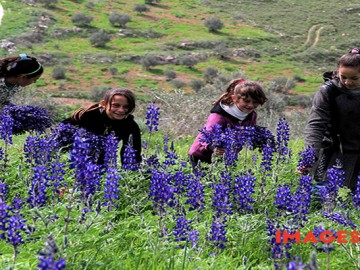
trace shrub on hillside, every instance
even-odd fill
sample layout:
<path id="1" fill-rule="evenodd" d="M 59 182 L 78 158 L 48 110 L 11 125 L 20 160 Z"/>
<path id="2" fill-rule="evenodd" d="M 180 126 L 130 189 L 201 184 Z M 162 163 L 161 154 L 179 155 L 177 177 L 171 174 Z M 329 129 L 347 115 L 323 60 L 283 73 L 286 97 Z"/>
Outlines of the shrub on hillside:
<path id="1" fill-rule="evenodd" d="M 87 15 L 84 13 L 76 13 L 71 17 L 71 21 L 77 26 L 79 27 L 83 27 L 88 25 L 92 22 L 93 18 L 92 17 Z"/>
<path id="2" fill-rule="evenodd" d="M 186 83 L 180 80 L 175 80 L 177 79 L 171 81 L 171 82 L 173 86 L 175 89 L 179 89 L 183 88 L 186 84 Z"/>
<path id="3" fill-rule="evenodd" d="M 175 71 L 171 69 L 167 69 L 164 73 L 165 77 L 166 75 L 167 81 L 168 81 L 172 80 L 176 78 L 176 73 Z"/>
<path id="4" fill-rule="evenodd" d="M 147 5 L 143 4 L 136 4 L 134 8 L 133 7 L 133 11 L 140 13 L 149 12 L 150 10 L 150 9 Z"/>
<path id="5" fill-rule="evenodd" d="M 110 90 L 111 87 L 107 86 L 95 86 L 90 89 L 88 97 L 91 101 L 97 102 L 103 99 L 104 95 L 106 91 Z"/>
<path id="6" fill-rule="evenodd" d="M 145 0 L 144 3 L 147 4 L 152 4 L 161 2 L 161 0 Z"/>
<path id="7" fill-rule="evenodd" d="M 99 31 L 93 34 L 90 38 L 90 43 L 95 47 L 105 47 L 107 43 L 111 41 L 111 37 L 110 36 L 106 31 L 102 29 L 102 30 Z"/>
<path id="8" fill-rule="evenodd" d="M 111 26 L 116 27 L 125 27 L 127 23 L 131 21 L 131 17 L 129 15 L 123 14 L 116 12 L 112 13 L 111 13 L 108 18 L 111 25 Z"/>
<path id="9" fill-rule="evenodd" d="M 189 68 L 193 68 L 193 66 L 195 66 L 198 62 L 198 60 L 194 57 L 190 55 L 184 55 L 186 56 L 181 56 L 178 61 L 179 64 L 182 65 L 187 66 Z"/>
<path id="10" fill-rule="evenodd" d="M 285 77 L 279 77 L 270 81 L 269 88 L 268 86 L 269 90 L 274 92 L 286 94 L 290 92 L 289 91 L 295 87 L 296 85 L 294 81 Z"/>
<path id="11" fill-rule="evenodd" d="M 52 7 L 59 2 L 57 1 L 59 0 L 36 0 L 37 3 L 41 3 L 42 4 L 46 7 L 48 7 L 46 8 Z"/>
<path id="12" fill-rule="evenodd" d="M 148 70 L 149 69 L 154 66 L 158 65 L 160 62 L 160 60 L 158 56 L 152 54 L 148 54 L 148 55 L 143 56 L 140 61 L 140 63 L 144 69 Z"/>
<path id="13" fill-rule="evenodd" d="M 210 32 L 216 32 L 222 29 L 224 25 L 219 17 L 215 16 L 214 16 L 207 19 L 206 19 L 204 23 L 205 27 L 207 27 Z"/>
<path id="14" fill-rule="evenodd" d="M 191 88 L 196 92 L 198 92 L 203 86 L 204 88 L 205 83 L 201 80 L 194 79 L 196 80 L 192 80 L 190 83 Z"/>
<path id="15" fill-rule="evenodd" d="M 203 74 L 203 78 L 207 81 L 205 82 L 212 83 L 214 79 L 218 76 L 218 71 L 217 69 L 212 67 L 208 67 L 204 72 Z"/>
<path id="16" fill-rule="evenodd" d="M 56 80 L 65 79 L 66 79 L 66 69 L 62 67 L 54 67 L 53 71 L 52 72 L 52 78 Z"/>

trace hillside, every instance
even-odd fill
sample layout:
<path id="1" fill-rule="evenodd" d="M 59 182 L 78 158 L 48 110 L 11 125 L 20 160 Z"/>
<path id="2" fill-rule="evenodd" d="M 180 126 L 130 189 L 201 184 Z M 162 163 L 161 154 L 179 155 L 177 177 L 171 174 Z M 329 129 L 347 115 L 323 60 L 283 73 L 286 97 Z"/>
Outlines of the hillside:
<path id="1" fill-rule="evenodd" d="M 312 92 L 319 82 L 318 75 L 311 72 L 324 68 L 332 68 L 332 63 L 337 56 L 350 47 L 356 45 L 355 34 L 359 26 L 353 25 L 358 17 L 359 5 L 351 4 L 347 7 L 335 8 L 338 1 L 322 6 L 319 0 L 315 4 L 322 7 L 324 16 L 320 16 L 318 11 L 310 1 L 263 1 L 167 1 L 162 1 L 158 4 L 148 5 L 150 11 L 141 13 L 133 11 L 137 1 L 60 1 L 53 6 L 47 7 L 32 0 L 24 0 L 16 4 L 9 1 L 2 1 L 5 11 L 0 39 L 15 43 L 1 50 L 1 55 L 25 51 L 39 57 L 47 67 L 45 77 L 38 83 L 39 87 L 56 95 L 81 97 L 93 86 L 126 86 L 134 89 L 147 88 L 174 89 L 174 84 L 166 80 L 165 71 L 172 68 L 176 73 L 176 78 L 182 88 L 191 91 L 189 84 L 192 80 L 203 80 L 202 76 L 207 67 L 214 67 L 221 73 L 242 72 L 249 78 L 266 82 L 278 77 L 292 78 L 296 75 L 304 78 L 307 82 L 298 84 L 294 89 L 298 92 Z M 92 47 L 88 37 L 102 29 L 106 30 L 112 38 L 103 48 Z M 124 28 L 111 27 L 108 16 L 115 12 L 131 16 L 131 20 Z M 225 25 L 219 32 L 209 32 L 203 22 L 211 16 L 218 16 Z M 93 19 L 90 24 L 81 27 L 75 26 L 71 17 L 80 11 Z M 159 64 L 146 69 L 139 63 L 147 55 L 154 55 L 160 58 Z M 66 79 L 56 81 L 52 77 L 52 70 L 58 67 L 66 68 Z M 200 61 L 191 68 L 179 64 L 181 57 L 190 56 Z M 347 14 L 348 20 L 342 24 L 335 20 L 341 12 Z M 227 56 L 222 58 L 220 52 Z"/>
<path id="2" fill-rule="evenodd" d="M 266 105 L 266 113 L 273 111 L 263 124 L 272 128 L 285 108 L 307 107 L 314 92 L 322 81 L 321 72 L 335 68 L 336 58 L 351 47 L 360 46 L 357 38 L 360 4 L 351 3 L 340 5 L 340 1 L 292 1 L 288 0 L 268 1 L 163 0 L 155 4 L 146 5 L 147 11 L 138 12 L 134 9 L 144 1 L 82 0 L 61 0 L 50 7 L 33 0 L 23 0 L 19 2 L 1 1 L 4 9 L 0 35 L 1 56 L 25 52 L 35 56 L 45 65 L 45 75 L 36 83 L 37 95 L 30 93 L 22 99 L 42 95 L 58 102 L 55 109 L 62 105 L 71 106 L 58 112 L 59 120 L 75 108 L 100 98 L 103 90 L 112 87 L 127 87 L 135 91 L 141 101 L 148 102 L 155 99 L 161 103 L 166 118 L 164 122 L 173 130 L 173 122 L 185 134 L 195 134 L 205 120 L 212 101 L 222 92 L 224 85 L 229 79 L 239 76 L 262 82 L 271 96 Z M 219 17 L 224 27 L 217 31 L 209 31 L 204 23 L 212 17 Z M 90 41 L 93 35 L 104 32 L 110 40 L 103 46 L 94 46 Z M 128 16 L 129 21 L 121 27 L 111 24 L 108 16 L 113 14 Z M 177 89 L 185 90 L 186 96 L 176 93 L 172 96 L 154 95 L 154 91 L 173 92 Z M 298 126 L 292 129 L 302 133 L 305 114 L 300 111 L 301 119 L 294 121 Z M 90 21 L 82 25 L 74 21 L 74 16 L 79 14 Z M 144 114 L 145 106 L 140 106 L 140 120 Z M 280 92 L 281 96 L 272 94 Z"/>

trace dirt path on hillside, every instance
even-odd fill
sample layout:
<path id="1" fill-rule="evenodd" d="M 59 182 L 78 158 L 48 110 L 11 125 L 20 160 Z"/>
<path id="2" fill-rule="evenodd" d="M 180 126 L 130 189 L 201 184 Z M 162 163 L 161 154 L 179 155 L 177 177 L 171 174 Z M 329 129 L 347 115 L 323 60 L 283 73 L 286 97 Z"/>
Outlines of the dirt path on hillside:
<path id="1" fill-rule="evenodd" d="M 309 29 L 307 34 L 307 38 L 305 42 L 304 43 L 305 46 L 310 44 L 311 42 L 311 40 L 313 40 L 312 44 L 308 47 L 310 48 L 314 48 L 316 46 L 320 39 L 320 36 L 321 32 L 324 28 L 324 26 L 316 25 L 312 25 Z M 316 30 L 315 34 L 315 38 L 314 36 L 314 32 Z M 318 27 L 320 27 L 317 30 L 315 29 Z"/>

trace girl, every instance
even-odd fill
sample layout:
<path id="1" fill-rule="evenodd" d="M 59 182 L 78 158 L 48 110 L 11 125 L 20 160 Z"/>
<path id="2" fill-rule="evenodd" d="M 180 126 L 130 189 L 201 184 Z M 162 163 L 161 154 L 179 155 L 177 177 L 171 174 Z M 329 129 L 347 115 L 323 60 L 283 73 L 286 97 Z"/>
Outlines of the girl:
<path id="1" fill-rule="evenodd" d="M 25 54 L 20 54 L 19 56 L 11 57 L 7 57 L 0 60 L 0 110 L 2 110 L 5 105 L 10 105 L 13 95 L 17 92 L 21 91 L 24 87 L 36 82 L 41 76 L 44 70 L 41 64 L 34 57 L 28 56 Z"/>
<path id="2" fill-rule="evenodd" d="M 336 164 L 342 166 L 345 171 L 345 185 L 355 191 L 360 167 L 360 49 L 354 48 L 348 53 L 340 57 L 337 63 L 337 71 L 324 73 L 325 83 L 319 87 L 317 92 L 314 97 L 310 114 L 305 130 L 305 146 L 312 147 L 316 150 L 318 161 L 313 169 L 313 173 L 317 172 L 314 179 L 318 181 L 323 181 L 326 175 L 325 170 Z M 325 168 L 319 173 L 321 167 Z M 341 164 L 338 164 L 337 159 Z"/>
<path id="3" fill-rule="evenodd" d="M 224 93 L 213 103 L 214 107 L 213 107 L 205 125 L 205 130 L 211 130 L 214 125 L 217 124 L 221 125 L 224 129 L 228 126 L 232 127 L 239 126 L 247 126 L 256 124 L 257 116 L 256 112 L 254 111 L 259 105 L 263 105 L 267 99 L 262 88 L 258 83 L 241 79 L 235 79 L 229 83 Z M 211 145 L 200 141 L 202 134 L 200 133 L 195 140 L 189 151 L 189 156 L 193 166 L 197 164 L 200 159 L 202 162 L 211 163 L 211 154 L 222 155 L 226 152 L 223 148 L 215 148 Z"/>
<path id="4" fill-rule="evenodd" d="M 141 138 L 139 126 L 134 120 L 134 116 L 132 114 L 135 109 L 135 96 L 133 92 L 125 88 L 116 88 L 107 91 L 104 96 L 102 101 L 90 105 L 86 107 L 81 108 L 74 112 L 70 118 L 66 119 L 63 123 L 69 123 L 85 129 L 97 135 L 109 135 L 112 131 L 120 142 L 121 139 L 123 143 L 121 151 L 121 160 L 123 163 L 123 158 L 125 149 L 129 142 L 130 135 L 132 135 L 132 146 L 135 151 L 137 163 L 141 161 Z"/>

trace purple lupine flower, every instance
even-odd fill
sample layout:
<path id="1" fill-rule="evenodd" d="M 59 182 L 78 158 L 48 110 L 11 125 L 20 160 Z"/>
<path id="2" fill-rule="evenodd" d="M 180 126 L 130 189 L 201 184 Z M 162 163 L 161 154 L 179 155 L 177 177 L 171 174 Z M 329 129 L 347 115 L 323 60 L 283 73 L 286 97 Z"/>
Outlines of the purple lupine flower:
<path id="1" fill-rule="evenodd" d="M 166 155 L 165 156 L 165 160 L 163 163 L 163 165 L 167 166 L 170 165 L 175 165 L 176 163 L 177 158 L 178 160 L 178 155 L 176 154 L 173 141 L 170 144 L 170 150 L 168 145 L 169 139 L 167 136 L 164 136 L 164 144 L 163 148 Z"/>
<path id="2" fill-rule="evenodd" d="M 227 242 L 226 233 L 226 217 L 221 218 L 219 217 L 215 217 L 214 215 L 214 221 L 212 222 L 209 239 L 213 244 L 213 245 L 217 247 L 217 248 L 224 249 L 226 248 L 225 243 Z"/>
<path id="3" fill-rule="evenodd" d="M 33 166 L 40 165 L 45 165 L 51 162 L 52 151 L 53 149 L 52 141 L 49 141 L 44 138 L 43 138 L 36 136 L 28 136 L 24 145 L 24 150 L 26 159 L 26 163 L 27 162 Z"/>
<path id="4" fill-rule="evenodd" d="M 188 242 L 190 242 L 191 243 L 191 247 L 196 247 L 198 244 L 198 238 L 200 234 L 197 230 L 193 230 L 189 232 L 188 238 Z"/>
<path id="5" fill-rule="evenodd" d="M 178 217 L 176 221 L 176 225 L 174 231 L 175 241 L 187 241 L 188 239 L 188 234 L 191 229 L 189 225 L 192 221 L 190 220 L 188 220 L 184 217 Z"/>
<path id="6" fill-rule="evenodd" d="M 172 178 L 171 174 L 155 170 L 152 170 L 152 173 L 150 181 L 150 196 L 153 200 L 154 206 L 154 208 L 158 210 L 159 214 L 166 212 L 165 208 L 166 206 L 170 206 L 170 207 L 174 206 L 175 197 L 174 194 L 174 189 L 171 185 L 171 178 Z"/>
<path id="7" fill-rule="evenodd" d="M 4 153 L 1 147 L 0 148 L 0 159 L 1 161 L 4 157 Z M 0 130 L 0 132 L 1 132 L 1 131 Z"/>
<path id="8" fill-rule="evenodd" d="M 76 128 L 74 125 L 70 124 L 61 123 L 55 127 L 52 131 L 48 137 L 48 140 L 53 142 L 53 145 L 58 149 L 62 148 L 66 148 L 73 144 L 74 140 L 74 137 L 76 133 Z"/>
<path id="9" fill-rule="evenodd" d="M 126 170 L 135 171 L 136 171 L 139 169 L 140 165 L 136 160 L 136 152 L 133 148 L 133 138 L 131 134 L 129 137 L 128 144 L 125 149 L 124 153 L 123 160 L 122 168 Z"/>
<path id="10" fill-rule="evenodd" d="M 134 148 L 130 146 L 126 146 L 123 158 L 122 168 L 125 170 L 136 171 L 139 169 L 140 165 L 136 160 L 136 150 L 132 149 Z"/>
<path id="11" fill-rule="evenodd" d="M 360 176 L 359 174 L 357 184 L 354 196 L 353 197 L 353 204 L 355 207 L 359 207 L 360 205 Z"/>
<path id="12" fill-rule="evenodd" d="M 285 258 L 290 258 L 290 254 L 289 251 L 291 248 L 291 243 L 283 243 L 281 238 L 279 243 L 275 236 L 276 232 L 280 230 L 280 227 L 277 221 L 272 219 L 268 219 L 266 220 L 267 226 L 267 235 L 271 237 L 269 239 L 268 241 L 270 245 L 271 257 L 273 261 L 276 270 L 277 269 L 282 269 L 282 265 L 281 261 Z M 291 233 L 288 229 L 287 232 Z M 284 230 L 284 227 L 281 229 Z"/>
<path id="13" fill-rule="evenodd" d="M 24 202 L 21 198 L 19 194 L 16 194 L 10 206 L 11 211 L 14 212 L 19 212 L 22 208 L 24 204 Z"/>
<path id="14" fill-rule="evenodd" d="M 119 142 L 116 137 L 112 134 L 106 137 L 106 141 L 105 146 L 106 151 L 105 152 L 104 163 L 106 170 L 112 171 L 112 170 L 117 168 L 117 155 Z M 126 155 L 126 150 L 125 153 Z"/>
<path id="15" fill-rule="evenodd" d="M 28 192 L 29 196 L 27 200 L 31 207 L 41 207 L 45 205 L 47 200 L 46 190 L 47 186 L 48 176 L 47 170 L 45 166 L 36 166 L 35 168 L 34 166 L 34 171 L 32 179 L 31 186 Z"/>
<path id="16" fill-rule="evenodd" d="M 232 209 L 233 205 L 230 200 L 230 189 L 228 185 L 226 184 L 214 184 L 213 186 L 212 184 L 213 194 L 212 206 L 214 209 L 215 213 L 215 217 L 220 217 L 224 215 L 222 214 L 232 214 Z"/>
<path id="17" fill-rule="evenodd" d="M 324 225 L 322 224 L 318 225 L 320 226 L 314 226 L 313 232 L 314 236 L 320 241 L 318 243 L 314 243 L 313 245 L 316 249 L 317 251 L 322 252 L 328 253 L 334 250 L 335 249 L 334 245 L 333 245 L 329 243 L 325 243 L 321 242 L 320 238 L 320 234 L 324 232 L 325 231 L 330 231 L 334 237 L 337 237 L 337 233 L 332 229 L 325 229 Z"/>
<path id="18" fill-rule="evenodd" d="M 228 139 L 224 134 L 222 126 L 218 124 L 214 124 L 216 125 L 213 125 L 211 130 L 206 130 L 204 127 L 201 131 L 200 129 L 201 137 L 199 140 L 199 141 L 204 142 L 210 144 L 214 147 L 218 147 L 225 148 L 225 147 L 227 144 Z"/>
<path id="19" fill-rule="evenodd" d="M 10 107 L 6 105 L 0 116 L 0 122 L 1 120 L 0 129 L 1 138 L 8 144 L 12 144 L 12 140 L 13 130 L 14 120 L 11 116 L 9 111 Z"/>
<path id="20" fill-rule="evenodd" d="M 158 129 L 160 112 L 160 108 L 155 106 L 155 104 L 153 103 L 148 106 L 146 116 L 146 122 L 145 124 L 147 125 L 150 135 L 153 131 L 157 131 Z"/>
<path id="21" fill-rule="evenodd" d="M 245 174 L 246 175 L 241 175 L 235 179 L 234 190 L 234 200 L 236 204 L 236 208 L 240 211 L 252 211 L 253 209 L 252 205 L 254 201 L 254 200 L 251 196 L 253 195 L 254 191 L 256 178 L 254 176 L 251 171 L 250 171 Z"/>
<path id="22" fill-rule="evenodd" d="M 56 254 L 60 251 L 59 250 L 56 244 L 55 239 L 51 236 L 53 235 L 49 235 L 46 242 L 45 241 L 45 246 L 44 251 L 39 252 L 38 260 L 39 258 L 38 269 L 41 270 L 60 270 L 65 269 L 66 265 L 66 263 L 65 259 L 59 258 L 55 258 L 59 256 Z"/>
<path id="23" fill-rule="evenodd" d="M 4 110 L 7 117 L 11 117 L 13 120 L 12 130 L 12 134 L 18 135 L 24 133 L 28 131 L 34 131 L 38 133 L 44 133 L 46 129 L 50 127 L 52 123 L 49 113 L 46 109 L 40 107 L 34 106 L 5 106 Z M 2 120 L 2 115 L 0 117 Z"/>
<path id="24" fill-rule="evenodd" d="M 277 151 L 281 159 L 283 159 L 286 155 L 290 154 L 290 150 L 288 147 L 288 143 L 290 138 L 289 129 L 289 125 L 285 118 L 283 116 L 279 121 L 277 127 L 277 138 L 276 143 Z"/>
<path id="25" fill-rule="evenodd" d="M 25 242 L 21 234 L 21 232 L 25 232 L 26 231 L 25 224 L 26 221 L 20 217 L 21 216 L 15 214 L 9 218 L 6 231 L 6 241 L 16 248 L 17 247 L 21 244 Z"/>
<path id="26" fill-rule="evenodd" d="M 279 186 L 278 190 L 277 188 L 274 204 L 278 210 L 281 210 L 292 211 L 293 203 L 293 198 L 290 190 L 290 186 L 285 184 L 280 186 Z"/>
<path id="27" fill-rule="evenodd" d="M 51 185 L 54 189 L 54 190 L 58 191 L 59 187 L 63 185 L 64 183 L 65 168 L 65 164 L 62 162 L 56 161 L 52 163 L 51 163 L 49 172 L 48 177 L 48 181 L 50 186 Z"/>
<path id="28" fill-rule="evenodd" d="M 315 162 L 315 156 L 316 158 L 315 149 L 311 147 L 309 147 L 304 150 L 299 152 L 300 157 L 297 168 L 299 171 L 308 170 L 312 167 Z"/>
<path id="29" fill-rule="evenodd" d="M 187 176 L 182 171 L 178 171 L 173 174 L 174 187 L 175 188 L 174 191 L 175 193 L 179 194 L 179 195 L 184 193 L 186 188 L 187 180 Z"/>
<path id="30" fill-rule="evenodd" d="M 106 205 L 110 203 L 113 204 L 114 202 L 115 201 L 119 199 L 119 182 L 121 178 L 121 177 L 117 172 L 115 169 L 108 171 L 106 178 L 104 189 L 104 198 L 106 202 Z"/>
<path id="31" fill-rule="evenodd" d="M 305 265 L 301 262 L 300 258 L 296 257 L 294 261 L 289 262 L 286 267 L 286 270 L 304 270 L 308 268 L 308 267 L 305 263 Z"/>
<path id="32" fill-rule="evenodd" d="M 302 175 L 299 180 L 299 186 L 294 194 L 293 193 L 292 209 L 295 216 L 294 218 L 300 223 L 301 226 L 302 222 L 307 220 L 307 214 L 309 214 L 310 203 L 311 199 L 311 193 L 312 179 L 311 177 L 306 175 Z"/>
<path id="33" fill-rule="evenodd" d="M 252 144 L 254 148 L 256 147 L 260 147 L 261 149 L 265 146 L 268 146 L 272 148 L 275 148 L 275 137 L 270 130 L 269 130 L 265 127 L 264 127 L 256 125 L 254 127 L 254 131 L 253 140 Z"/>
<path id="34" fill-rule="evenodd" d="M 322 212 L 322 214 L 324 217 L 329 219 L 337 223 L 345 226 L 349 226 L 353 228 L 354 229 L 358 226 L 352 221 L 351 220 L 340 213 L 336 212 L 334 213 Z"/>
<path id="35" fill-rule="evenodd" d="M 7 225 L 9 221 L 10 216 L 9 213 L 9 208 L 6 203 L 5 201 L 0 201 L 0 239 L 6 240 L 6 236 L 5 234 L 7 229 Z"/>
<path id="36" fill-rule="evenodd" d="M 9 188 L 7 184 L 0 182 L 0 203 L 2 202 L 6 202 L 6 198 Z"/>
<path id="37" fill-rule="evenodd" d="M 339 166 L 333 166 L 333 167 L 327 170 L 326 181 L 325 187 L 321 187 L 321 188 L 319 192 L 321 197 L 324 202 L 335 202 L 336 198 L 337 197 L 339 188 L 343 187 L 343 183 L 345 178 L 345 173 L 343 169 Z"/>
<path id="38" fill-rule="evenodd" d="M 101 169 L 99 165 L 90 163 L 85 164 L 84 178 L 85 182 L 85 186 L 82 186 L 81 188 L 83 192 L 84 199 L 88 199 L 90 195 L 91 196 L 97 193 L 95 192 L 100 190 L 101 173 Z"/>
<path id="39" fill-rule="evenodd" d="M 196 175 L 198 176 L 196 177 L 191 177 L 194 175 L 189 175 L 189 178 L 187 182 L 186 191 L 186 195 L 187 199 L 184 203 L 190 205 L 189 210 L 190 211 L 203 209 L 204 207 L 205 202 L 204 195 L 204 187 L 200 181 L 199 179 L 200 177 L 200 173 Z"/>
<path id="40" fill-rule="evenodd" d="M 260 168 L 264 170 L 266 172 L 270 172 L 271 170 L 273 155 L 275 150 L 274 147 L 269 144 L 267 144 L 263 146 L 262 151 L 263 149 L 262 161 L 260 164 Z"/>

